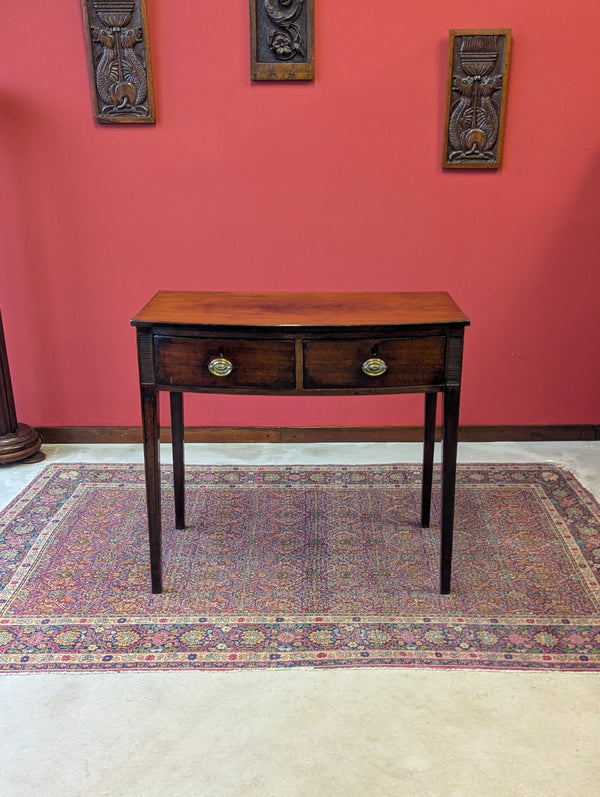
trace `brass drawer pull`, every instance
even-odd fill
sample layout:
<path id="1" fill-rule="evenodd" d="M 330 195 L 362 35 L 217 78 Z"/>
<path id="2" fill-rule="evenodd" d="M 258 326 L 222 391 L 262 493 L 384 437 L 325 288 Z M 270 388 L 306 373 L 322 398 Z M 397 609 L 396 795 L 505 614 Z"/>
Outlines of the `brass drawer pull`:
<path id="1" fill-rule="evenodd" d="M 382 376 L 387 370 L 387 365 L 383 359 L 378 356 L 378 347 L 374 346 L 371 353 L 373 355 L 363 363 L 362 370 L 365 375 L 373 377 Z"/>
<path id="2" fill-rule="evenodd" d="M 218 356 L 210 361 L 208 365 L 208 369 L 211 374 L 217 377 L 224 377 L 232 373 L 233 367 L 232 362 L 223 356 L 223 349 L 219 347 Z"/>

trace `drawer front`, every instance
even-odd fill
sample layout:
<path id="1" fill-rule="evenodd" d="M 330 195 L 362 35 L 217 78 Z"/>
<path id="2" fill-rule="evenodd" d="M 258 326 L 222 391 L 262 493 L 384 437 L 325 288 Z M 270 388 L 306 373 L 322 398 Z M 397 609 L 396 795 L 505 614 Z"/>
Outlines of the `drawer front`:
<path id="1" fill-rule="evenodd" d="M 293 341 L 265 340 L 211 339 L 170 336 L 155 336 L 155 349 L 156 377 L 158 384 L 174 386 L 208 388 L 216 390 L 241 389 L 268 391 L 291 390 L 295 389 L 295 349 Z M 231 362 L 231 372 L 225 375 L 214 375 L 209 369 L 209 364 L 220 357 Z"/>
<path id="2" fill-rule="evenodd" d="M 337 389 L 352 388 L 363 389 L 424 387 L 444 384 L 446 344 L 446 338 L 442 336 L 417 338 L 338 340 L 307 340 L 303 342 L 304 360 L 304 389 Z M 362 372 L 363 365 L 368 359 L 383 360 L 385 372 L 373 376 Z M 374 371 L 382 370 L 381 362 L 374 362 Z"/>

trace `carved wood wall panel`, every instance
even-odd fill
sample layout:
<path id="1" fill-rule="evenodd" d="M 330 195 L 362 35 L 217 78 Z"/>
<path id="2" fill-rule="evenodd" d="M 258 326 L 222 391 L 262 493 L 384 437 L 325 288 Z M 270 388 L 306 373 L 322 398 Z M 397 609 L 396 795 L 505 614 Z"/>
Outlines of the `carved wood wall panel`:
<path id="1" fill-rule="evenodd" d="M 447 94 L 443 159 L 442 167 L 449 169 L 497 169 L 501 166 L 511 41 L 511 29 L 480 29 L 476 30 L 450 30 Z"/>
<path id="2" fill-rule="evenodd" d="M 146 0 L 81 0 L 86 40 L 93 107 L 95 121 L 103 123 L 155 123 L 155 114 L 146 7 Z"/>
<path id="3" fill-rule="evenodd" d="M 314 0 L 250 0 L 251 68 L 251 80 L 312 80 L 314 76 Z"/>

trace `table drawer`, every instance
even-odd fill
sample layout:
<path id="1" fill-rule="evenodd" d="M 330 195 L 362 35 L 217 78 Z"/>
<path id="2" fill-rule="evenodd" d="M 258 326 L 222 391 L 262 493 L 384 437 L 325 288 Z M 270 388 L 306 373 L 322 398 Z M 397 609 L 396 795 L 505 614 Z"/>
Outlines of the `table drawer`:
<path id="1" fill-rule="evenodd" d="M 172 336 L 155 336 L 156 381 L 161 385 L 173 385 L 227 390 L 231 388 L 266 391 L 273 390 L 291 390 L 295 388 L 295 351 L 294 342 L 289 340 L 266 340 L 215 338 L 200 338 Z M 209 365 L 220 358 L 232 364 L 230 373 L 215 376 L 209 369 Z M 227 365 L 222 370 L 229 370 Z"/>
<path id="2" fill-rule="evenodd" d="M 303 341 L 304 359 L 304 389 L 383 388 L 405 388 L 444 384 L 446 345 L 446 339 L 443 335 L 418 338 L 329 340 L 325 339 L 307 340 Z M 366 374 L 363 370 L 363 364 L 370 359 L 376 360 L 372 368 L 385 371 L 377 375 Z"/>

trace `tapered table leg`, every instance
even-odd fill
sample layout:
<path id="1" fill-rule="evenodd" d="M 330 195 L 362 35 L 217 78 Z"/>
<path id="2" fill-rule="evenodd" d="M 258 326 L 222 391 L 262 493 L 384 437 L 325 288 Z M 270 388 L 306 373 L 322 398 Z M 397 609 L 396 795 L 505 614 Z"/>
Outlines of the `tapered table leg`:
<path id="1" fill-rule="evenodd" d="M 458 425 L 460 390 L 455 386 L 445 387 L 444 394 L 444 409 L 442 463 L 441 561 L 440 566 L 440 594 L 446 594 L 450 593 L 453 539 L 456 469 L 458 434 Z"/>
<path id="2" fill-rule="evenodd" d="M 423 453 L 422 488 L 421 526 L 425 528 L 429 527 L 430 523 L 430 518 L 432 487 L 433 470 L 435 439 L 435 431 L 437 400 L 437 393 L 425 393 L 424 447 Z"/>
<path id="3" fill-rule="evenodd" d="M 184 449 L 183 393 L 179 392 L 170 392 L 170 398 L 173 468 L 174 482 L 175 522 L 176 529 L 183 529 L 185 525 Z"/>
<path id="4" fill-rule="evenodd" d="M 161 527 L 160 461 L 159 456 L 159 393 L 151 386 L 142 385 L 141 390 L 143 440 L 146 488 L 152 588 L 152 593 L 162 593 L 162 560 Z"/>

